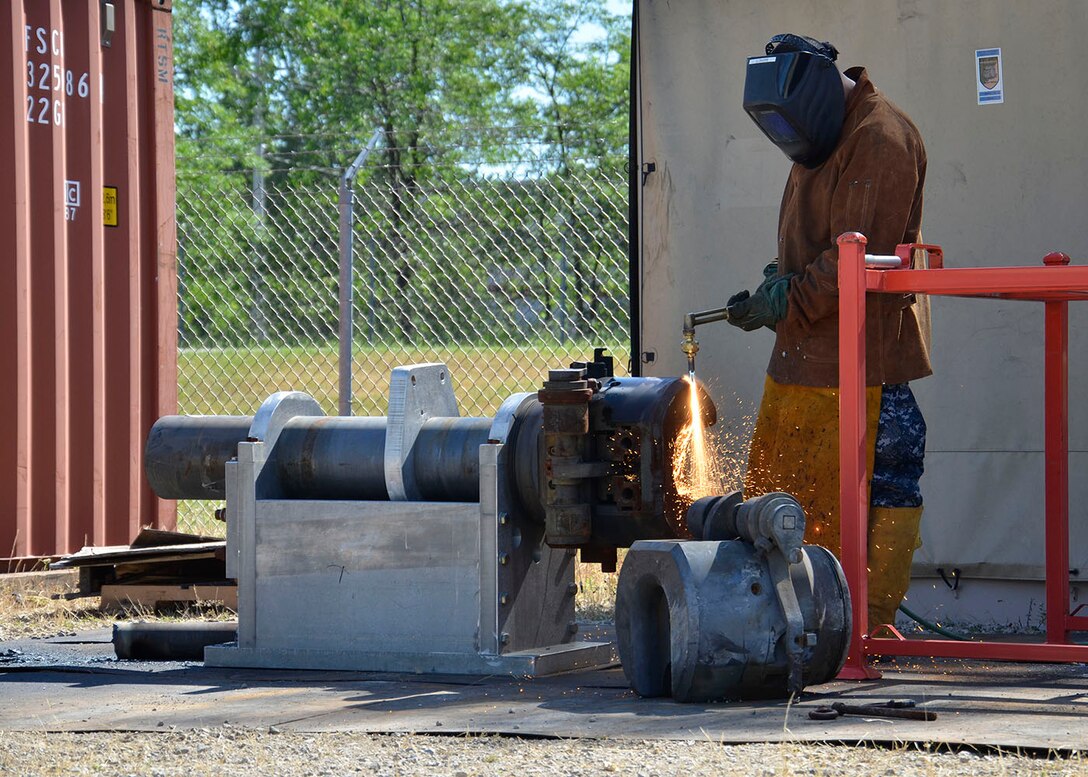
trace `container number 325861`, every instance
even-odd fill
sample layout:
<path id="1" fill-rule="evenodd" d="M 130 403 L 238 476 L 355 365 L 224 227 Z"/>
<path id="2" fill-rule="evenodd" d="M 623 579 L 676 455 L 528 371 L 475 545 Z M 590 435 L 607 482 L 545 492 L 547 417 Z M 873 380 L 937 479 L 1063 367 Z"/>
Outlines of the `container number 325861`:
<path id="1" fill-rule="evenodd" d="M 28 91 L 26 98 L 26 119 L 29 124 L 64 126 L 64 97 L 88 98 L 90 91 L 89 72 L 80 72 L 64 68 L 62 64 L 33 60 L 28 57 L 26 64 L 26 83 Z M 27 26 L 26 49 L 28 55 L 37 54 L 63 58 L 63 38 L 59 31 Z"/>

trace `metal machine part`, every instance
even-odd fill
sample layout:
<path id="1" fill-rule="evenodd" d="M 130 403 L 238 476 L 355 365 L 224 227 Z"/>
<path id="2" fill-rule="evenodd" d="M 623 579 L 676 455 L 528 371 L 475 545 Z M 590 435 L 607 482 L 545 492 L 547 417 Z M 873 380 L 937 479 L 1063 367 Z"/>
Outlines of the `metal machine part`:
<path id="1" fill-rule="evenodd" d="M 388 419 L 354 419 L 305 414 L 286 419 L 277 434 L 236 443 L 236 457 L 223 463 L 227 506 L 227 572 L 238 580 L 238 630 L 235 644 L 209 646 L 203 655 L 208 665 L 437 673 L 538 675 L 613 662 L 613 644 L 574 641 L 574 553 L 543 543 L 544 525 L 519 513 L 512 484 L 513 439 L 529 409 L 540 404 L 529 394 L 509 398 L 494 419 L 457 419 L 447 372 L 442 365 L 416 365 L 395 370 Z M 312 414 L 314 410 L 273 396 L 257 416 L 296 407 Z"/>
<path id="2" fill-rule="evenodd" d="M 765 551 L 775 548 L 792 564 L 800 563 L 805 526 L 803 510 L 794 497 L 782 492 L 774 492 L 746 501 L 739 490 L 725 495 L 705 497 L 694 502 L 687 512 L 688 525 L 693 537 L 705 540 L 726 540 L 741 539 Z"/>
<path id="3" fill-rule="evenodd" d="M 449 377 L 443 365 L 419 365 L 394 369 L 388 417 L 325 417 L 313 399 L 293 391 L 270 396 L 253 420 L 243 416 L 166 416 L 151 429 L 145 451 L 145 471 L 155 493 L 165 499 L 223 499 L 226 493 L 226 467 L 242 441 L 264 441 L 280 499 L 422 501 L 476 501 L 480 499 L 480 447 L 499 438 L 513 451 L 503 481 L 518 517 L 543 525 L 549 546 L 582 548 L 583 557 L 614 564 L 616 547 L 626 547 L 638 539 L 689 536 L 683 513 L 687 506 L 673 482 L 671 442 L 689 420 L 689 383 L 677 378 L 618 378 L 610 375 L 603 358 L 552 373 L 538 394 L 514 394 L 493 418 L 458 418 Z M 704 425 L 716 422 L 715 406 L 700 385 Z"/>
<path id="4" fill-rule="evenodd" d="M 700 324 L 718 321 L 726 321 L 730 318 L 726 307 L 696 312 L 690 312 L 685 315 L 683 323 L 681 349 L 687 358 L 688 373 L 690 377 L 694 378 L 695 372 L 695 358 L 699 348 L 699 344 L 695 337 L 695 327 Z"/>
<path id="5" fill-rule="evenodd" d="M 593 463 L 585 461 L 589 429 L 589 406 L 593 393 L 584 369 L 549 370 L 548 380 L 537 394 L 542 407 L 544 448 L 543 479 L 546 484 L 543 495 L 546 535 L 552 546 L 576 546 L 588 543 L 592 535 L 592 525 L 589 477 L 607 475 L 612 466 L 608 462 Z"/>
<path id="6" fill-rule="evenodd" d="M 744 503 L 736 493 L 697 502 L 689 512 L 689 524 L 698 536 L 724 537 L 699 541 L 639 541 L 632 546 L 624 562 L 617 589 L 616 614 L 618 651 L 627 677 L 635 691 L 644 696 L 671 696 L 678 701 L 691 702 L 784 696 L 798 693 L 807 685 L 826 682 L 834 678 L 845 662 L 851 629 L 850 599 L 842 569 L 832 554 L 819 546 L 801 546 L 804 528 L 803 510 L 788 494 L 770 494 Z"/>
<path id="7" fill-rule="evenodd" d="M 230 642 L 236 639 L 237 622 L 195 622 L 169 623 L 136 621 L 114 624 L 112 640 L 117 658 L 122 659 L 175 661 L 202 661 L 206 646 Z"/>
<path id="8" fill-rule="evenodd" d="M 640 695 L 670 694 L 679 701 L 778 695 L 833 678 L 844 659 L 851 620 L 842 570 L 827 550 L 802 547 L 805 515 L 786 493 L 745 501 L 736 493 L 686 503 L 672 478 L 673 442 L 690 419 L 690 382 L 681 379 L 615 378 L 600 352 L 593 361 L 550 372 L 541 391 L 510 396 L 492 418 L 460 418 L 445 365 L 416 365 L 394 369 L 387 418 L 326 418 L 311 397 L 289 391 L 269 397 L 254 418 L 162 418 L 152 431 L 147 448 L 148 477 L 161 497 L 227 497 L 227 572 L 238 580 L 238 642 L 206 648 L 209 665 L 440 673 L 537 675 L 614 661 L 613 644 L 575 642 L 573 548 L 609 567 L 618 547 L 632 546 L 620 577 L 617 605 L 618 642 L 628 679 Z M 705 425 L 716 421 L 713 403 L 704 397 Z"/>
<path id="9" fill-rule="evenodd" d="M 461 673 L 541 674 L 614 661 L 614 645 L 574 641 L 574 547 L 606 567 L 615 563 L 616 550 L 642 538 L 687 536 L 686 505 L 672 478 L 672 443 L 689 419 L 690 384 L 680 379 L 613 377 L 609 358 L 598 352 L 593 361 L 551 372 L 539 393 L 509 396 L 493 418 L 460 418 L 447 367 L 435 363 L 396 368 L 392 374 L 388 416 L 375 418 L 325 417 L 311 397 L 289 392 L 271 396 L 253 418 L 161 418 L 149 435 L 146 456 L 148 479 L 163 498 L 227 498 L 227 573 L 238 579 L 239 625 L 236 645 L 209 647 L 204 658 L 212 665 Z M 716 421 L 713 403 L 704 396 L 704 424 Z"/>

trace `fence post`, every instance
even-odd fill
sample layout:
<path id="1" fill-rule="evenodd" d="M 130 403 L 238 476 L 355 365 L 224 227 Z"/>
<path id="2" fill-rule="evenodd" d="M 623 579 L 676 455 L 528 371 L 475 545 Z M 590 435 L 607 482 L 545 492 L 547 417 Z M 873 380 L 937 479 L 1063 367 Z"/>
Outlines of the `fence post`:
<path id="1" fill-rule="evenodd" d="M 568 277 L 570 270 L 570 263 L 569 259 L 570 249 L 567 226 L 568 222 L 565 214 L 560 214 L 558 220 L 559 225 L 560 257 L 560 276 L 558 314 L 557 318 L 559 331 L 558 336 L 559 342 L 564 345 L 567 341 L 568 327 Z"/>
<path id="2" fill-rule="evenodd" d="M 381 129 L 377 129 L 349 167 L 344 171 L 339 184 L 339 375 L 338 414 L 344 416 L 351 416 L 352 410 L 353 309 L 354 305 L 353 282 L 353 220 L 354 178 L 383 134 Z"/>

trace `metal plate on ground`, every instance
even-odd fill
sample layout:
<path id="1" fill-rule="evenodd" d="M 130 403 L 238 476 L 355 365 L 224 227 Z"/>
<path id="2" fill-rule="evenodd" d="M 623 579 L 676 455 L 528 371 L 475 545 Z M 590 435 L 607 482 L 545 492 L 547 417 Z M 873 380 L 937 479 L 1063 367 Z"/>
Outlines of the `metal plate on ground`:
<path id="1" fill-rule="evenodd" d="M 105 630 L 63 638 L 0 643 L 0 729 L 54 731 L 128 730 L 155 731 L 224 725 L 297 731 L 344 731 L 442 733 L 499 733 L 526 736 L 661 739 L 708 739 L 725 743 L 780 741 L 914 742 L 1088 751 L 1088 673 L 1083 665 L 1033 665 L 922 659 L 883 663 L 883 679 L 858 683 L 836 682 L 813 688 L 795 704 L 773 701 L 685 706 L 666 699 L 640 699 L 630 690 L 619 668 L 575 672 L 531 680 L 505 677 L 423 676 L 306 671 L 244 670 L 187 664 L 154 664 L 115 661 Z M 849 716 L 830 721 L 809 721 L 806 713 L 816 706 L 840 700 L 850 704 L 881 703 L 893 699 L 911 699 L 940 716 L 932 722 Z"/>

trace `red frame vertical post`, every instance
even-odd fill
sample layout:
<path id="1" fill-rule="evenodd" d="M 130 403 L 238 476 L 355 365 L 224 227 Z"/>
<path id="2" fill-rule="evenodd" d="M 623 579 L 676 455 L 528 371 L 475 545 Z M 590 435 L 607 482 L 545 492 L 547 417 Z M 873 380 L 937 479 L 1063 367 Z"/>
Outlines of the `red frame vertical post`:
<path id="1" fill-rule="evenodd" d="M 1069 572 L 1069 500 L 1068 431 L 1068 302 L 1064 300 L 1045 301 L 1045 514 L 1046 618 L 1047 642 L 1064 643 L 1068 638 L 1067 619 L 1070 613 Z M 1070 258 L 1063 254 L 1049 254 L 1044 259 L 1044 264 L 1056 266 L 1069 265 Z"/>
<path id="2" fill-rule="evenodd" d="M 862 642 L 867 633 L 867 530 L 868 508 L 866 433 L 865 250 L 867 239 L 861 233 L 851 232 L 840 235 L 837 241 L 839 248 L 838 280 L 839 284 L 839 387 L 840 501 L 841 559 L 852 600 L 853 625 L 847 662 L 838 677 L 846 679 L 878 678 L 880 673 L 867 665 Z"/>

